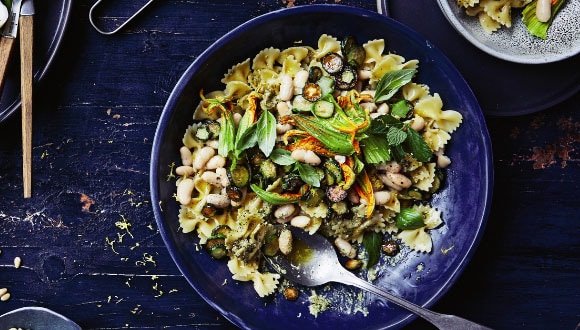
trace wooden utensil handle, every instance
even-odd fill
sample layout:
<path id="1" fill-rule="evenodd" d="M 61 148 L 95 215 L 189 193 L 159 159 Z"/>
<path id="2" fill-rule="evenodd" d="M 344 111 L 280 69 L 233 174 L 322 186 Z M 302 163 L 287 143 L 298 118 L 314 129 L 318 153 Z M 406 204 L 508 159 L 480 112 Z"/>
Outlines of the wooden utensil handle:
<path id="1" fill-rule="evenodd" d="M 20 42 L 21 82 L 22 108 L 22 134 L 23 168 L 23 181 L 24 197 L 27 198 L 31 197 L 32 191 L 32 96 L 33 74 L 33 16 L 20 16 Z"/>
<path id="2" fill-rule="evenodd" d="M 6 73 L 10 56 L 13 48 L 15 38 L 0 37 L 0 94 L 2 92 L 5 80 Z"/>

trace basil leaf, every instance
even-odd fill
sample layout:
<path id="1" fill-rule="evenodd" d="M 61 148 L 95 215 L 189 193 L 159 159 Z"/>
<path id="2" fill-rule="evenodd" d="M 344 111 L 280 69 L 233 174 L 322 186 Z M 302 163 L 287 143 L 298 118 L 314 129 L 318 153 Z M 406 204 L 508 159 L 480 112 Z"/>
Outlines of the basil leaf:
<path id="1" fill-rule="evenodd" d="M 302 180 L 303 181 L 308 184 L 315 187 L 320 187 L 320 178 L 316 170 L 310 165 L 298 162 L 296 162 L 296 167 Z"/>
<path id="2" fill-rule="evenodd" d="M 258 145 L 261 151 L 268 157 L 272 151 L 275 145 L 276 139 L 276 120 L 273 114 L 268 111 L 264 111 L 261 115 L 257 122 L 257 131 Z"/>
<path id="3" fill-rule="evenodd" d="M 396 127 L 391 126 L 388 131 L 387 134 L 387 139 L 388 143 L 390 146 L 394 146 L 402 144 L 407 138 L 407 133 L 401 129 Z"/>
<path id="4" fill-rule="evenodd" d="M 407 144 L 410 152 L 414 157 L 416 159 L 421 162 L 426 162 L 430 161 L 433 154 L 430 148 L 419 133 L 412 128 L 408 127 L 406 131 L 407 133 Z"/>
<path id="5" fill-rule="evenodd" d="M 233 152 L 235 149 L 235 125 L 232 112 L 226 109 L 223 105 L 219 104 L 220 105 L 213 105 L 221 108 L 222 114 L 222 120 L 220 124 L 220 127 L 218 143 L 218 154 L 226 158 L 230 156 L 230 152 Z"/>
<path id="6" fill-rule="evenodd" d="M 399 213 L 396 217 L 396 224 L 399 229 L 404 230 L 408 230 L 417 229 L 425 226 L 423 215 L 415 209 L 411 208 L 402 208 Z"/>
<path id="7" fill-rule="evenodd" d="M 374 98 L 375 103 L 384 101 L 388 100 L 403 86 L 411 81 L 416 72 L 416 69 L 404 69 L 400 70 L 396 70 L 388 72 L 380 79 L 377 85 L 376 92 Z"/>
<path id="8" fill-rule="evenodd" d="M 289 165 L 296 163 L 295 159 L 291 157 L 291 155 L 290 151 L 283 149 L 277 148 L 275 149 L 274 149 L 270 155 L 270 159 L 275 163 L 282 166 Z"/>
<path id="9" fill-rule="evenodd" d="M 236 139 L 236 157 L 244 150 L 251 148 L 257 144 L 258 140 L 256 133 L 256 125 L 251 125 L 240 134 L 239 133 Z M 237 132 L 240 133 L 240 131 Z"/>
<path id="10" fill-rule="evenodd" d="M 296 203 L 301 200 L 301 196 L 295 194 L 291 196 L 285 196 L 281 194 L 264 190 L 255 184 L 251 184 L 250 187 L 261 199 L 271 204 L 275 205 L 279 205 L 291 203 Z"/>
<path id="11" fill-rule="evenodd" d="M 382 235 L 373 231 L 365 232 L 363 239 L 363 244 L 368 254 L 368 260 L 367 267 L 369 268 L 373 266 L 378 263 L 380 255 L 380 251 L 382 242 Z"/>

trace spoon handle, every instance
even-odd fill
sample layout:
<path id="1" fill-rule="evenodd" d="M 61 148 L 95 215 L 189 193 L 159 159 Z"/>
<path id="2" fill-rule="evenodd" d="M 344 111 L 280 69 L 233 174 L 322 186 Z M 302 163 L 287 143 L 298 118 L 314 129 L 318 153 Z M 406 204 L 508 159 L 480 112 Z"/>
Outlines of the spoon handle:
<path id="1" fill-rule="evenodd" d="M 492 329 L 457 316 L 437 313 L 417 305 L 404 299 L 394 295 L 387 291 L 371 284 L 358 277 L 352 273 L 344 270 L 336 281 L 345 284 L 355 286 L 362 289 L 383 297 L 401 307 L 410 311 L 428 321 L 440 329 L 452 329 L 475 330 L 490 330 Z"/>

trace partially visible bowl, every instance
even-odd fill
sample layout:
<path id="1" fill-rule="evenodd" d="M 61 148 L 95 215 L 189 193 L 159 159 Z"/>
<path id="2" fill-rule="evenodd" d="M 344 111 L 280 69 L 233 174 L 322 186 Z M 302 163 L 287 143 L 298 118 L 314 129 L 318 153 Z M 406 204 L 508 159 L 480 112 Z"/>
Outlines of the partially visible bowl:
<path id="1" fill-rule="evenodd" d="M 546 40 L 532 36 L 528 31 L 521 19 L 521 9 L 512 9 L 512 28 L 503 27 L 491 34 L 486 33 L 481 26 L 477 17 L 468 16 L 463 8 L 457 5 L 457 0 L 438 0 L 438 4 L 449 22 L 460 34 L 475 46 L 488 54 L 507 61 L 526 64 L 538 64 L 556 62 L 580 54 L 580 3 L 576 1 L 567 1 L 558 13 L 548 31 Z"/>
<path id="2" fill-rule="evenodd" d="M 435 247 L 431 254 L 412 253 L 395 266 L 381 265 L 388 270 L 374 282 L 417 304 L 430 307 L 453 285 L 470 259 L 481 237 L 489 211 L 493 181 L 493 171 L 490 140 L 481 110 L 471 90 L 451 62 L 435 47 L 412 30 L 393 20 L 366 10 L 340 5 L 304 5 L 272 12 L 248 21 L 221 38 L 199 56 L 185 72 L 171 93 L 160 118 L 153 145 L 150 172 L 152 204 L 160 232 L 174 261 L 194 289 L 212 306 L 238 327 L 250 329 L 265 329 L 280 324 L 289 329 L 320 327 L 340 329 L 371 329 L 398 328 L 410 322 L 414 316 L 408 312 L 370 295 L 365 296 L 369 312 L 367 316 L 360 313 L 347 314 L 340 310 L 341 302 L 336 300 L 334 307 L 314 317 L 309 313 L 307 297 L 295 303 L 287 302 L 279 294 L 260 299 L 250 283 L 234 281 L 225 263 L 212 260 L 207 253 L 200 251 L 196 235 L 181 233 L 178 221 L 179 206 L 174 197 L 176 182 L 167 180 L 171 163 L 180 163 L 179 150 L 186 127 L 191 123 L 193 110 L 200 100 L 198 95 L 201 89 L 208 91 L 224 88 L 219 81 L 231 66 L 255 55 L 266 47 L 288 48 L 298 41 L 302 44 L 316 47 L 319 36 L 324 33 L 339 37 L 350 35 L 361 41 L 382 38 L 386 40 L 387 50 L 420 62 L 418 80 L 429 85 L 431 92 L 440 94 L 446 109 L 455 109 L 463 115 L 463 124 L 453 135 L 453 140 L 446 153 L 453 159 L 444 188 L 433 199 L 432 204 L 442 211 L 445 225 L 432 233 Z M 330 291 L 359 292 L 355 289 L 345 289 L 337 284 Z M 417 272 L 418 267 L 424 269 L 419 279 L 409 274 Z M 440 251 L 450 248 L 446 253 Z"/>

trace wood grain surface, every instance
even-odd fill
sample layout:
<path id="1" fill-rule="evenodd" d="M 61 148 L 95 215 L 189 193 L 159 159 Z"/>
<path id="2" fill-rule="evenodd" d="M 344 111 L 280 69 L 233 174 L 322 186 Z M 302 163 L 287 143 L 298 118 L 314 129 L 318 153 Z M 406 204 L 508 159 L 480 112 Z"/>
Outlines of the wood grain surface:
<path id="1" fill-rule="evenodd" d="M 157 122 L 166 100 L 179 77 L 197 56 L 214 41 L 248 19 L 276 9 L 308 3 L 338 3 L 376 10 L 375 1 L 226 1 L 168 0 L 155 3 L 118 35 L 104 36 L 97 33 L 88 23 L 88 12 L 93 0 L 78 0 L 73 3 L 72 14 L 62 47 L 50 71 L 35 88 L 32 155 L 34 168 L 33 196 L 27 199 L 22 198 L 22 172 L 20 116 L 13 116 L 0 124 L 0 288 L 7 288 L 12 296 L 8 301 L 0 302 L 0 314 L 25 306 L 43 306 L 65 315 L 85 329 L 231 329 L 236 328 L 214 310 L 190 287 L 173 262 L 159 234 L 151 208 L 148 177 L 150 152 Z M 458 315 L 497 329 L 578 329 L 580 322 L 580 116 L 580 94 L 540 113 L 515 117 L 486 117 L 494 148 L 495 186 L 492 208 L 485 234 L 471 262 L 454 287 L 432 308 L 436 311 Z M 101 24 L 115 24 L 129 16 L 129 10 L 102 18 Z M 406 329 L 432 329 L 424 321 L 416 320 Z M 14 268 L 14 257 L 22 257 L 22 267 Z"/>

